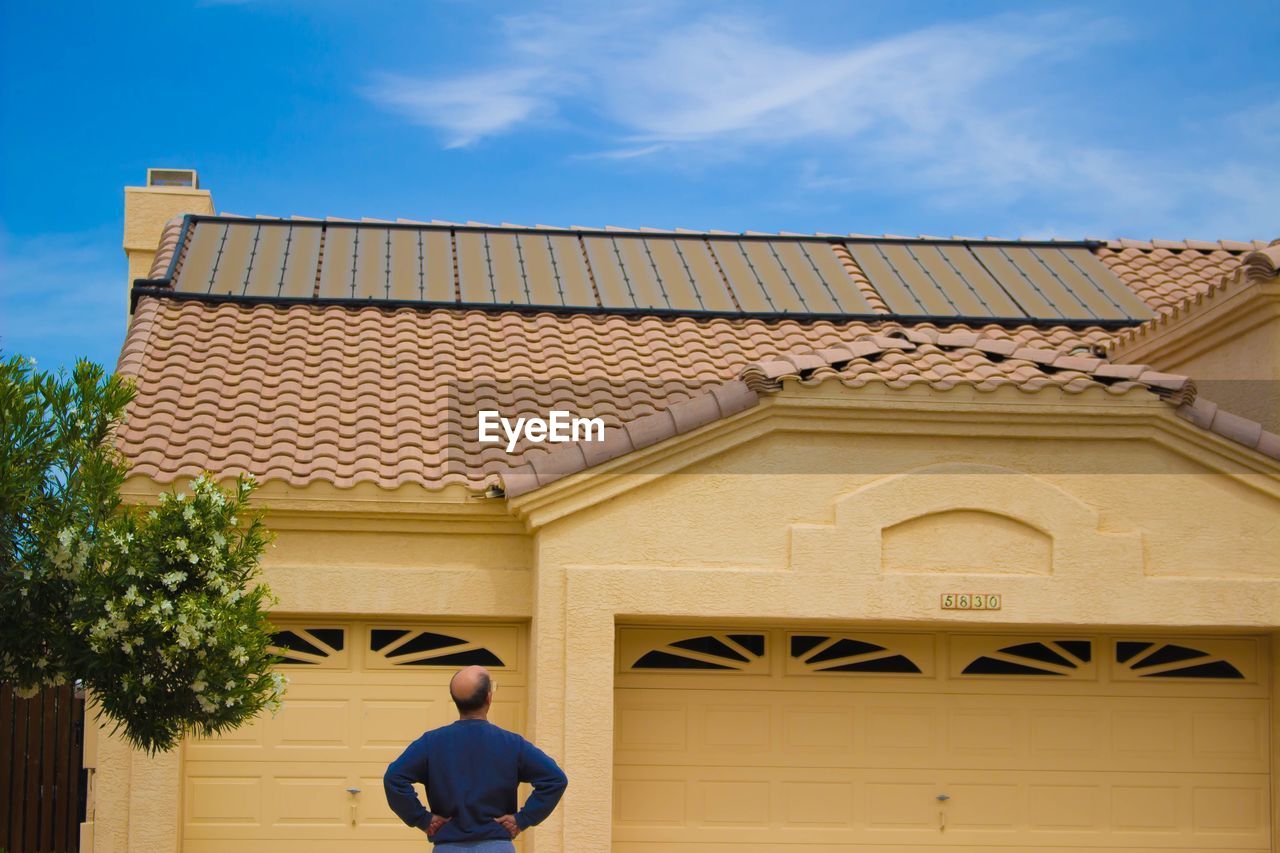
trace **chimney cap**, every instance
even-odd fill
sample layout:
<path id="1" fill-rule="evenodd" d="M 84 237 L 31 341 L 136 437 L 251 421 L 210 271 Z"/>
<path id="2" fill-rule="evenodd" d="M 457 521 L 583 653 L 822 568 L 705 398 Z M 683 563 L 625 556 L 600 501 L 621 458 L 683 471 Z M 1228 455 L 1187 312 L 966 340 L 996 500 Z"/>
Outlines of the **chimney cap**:
<path id="1" fill-rule="evenodd" d="M 179 187 L 195 189 L 199 188 L 198 176 L 196 170 L 192 169 L 168 168 L 147 168 L 147 187 Z"/>

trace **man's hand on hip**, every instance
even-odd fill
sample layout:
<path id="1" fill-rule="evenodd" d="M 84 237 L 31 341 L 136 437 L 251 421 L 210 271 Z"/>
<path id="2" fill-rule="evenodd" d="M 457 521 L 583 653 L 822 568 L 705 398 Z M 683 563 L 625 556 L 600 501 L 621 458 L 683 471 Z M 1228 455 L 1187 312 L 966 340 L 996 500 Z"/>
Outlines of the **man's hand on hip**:
<path id="1" fill-rule="evenodd" d="M 493 819 L 503 825 L 505 829 L 509 832 L 511 838 L 515 839 L 521 830 L 516 821 L 514 815 L 504 815 Z"/>
<path id="2" fill-rule="evenodd" d="M 426 834 L 430 837 L 434 835 L 442 826 L 452 819 L 448 817 L 442 817 L 434 814 L 426 830 Z"/>

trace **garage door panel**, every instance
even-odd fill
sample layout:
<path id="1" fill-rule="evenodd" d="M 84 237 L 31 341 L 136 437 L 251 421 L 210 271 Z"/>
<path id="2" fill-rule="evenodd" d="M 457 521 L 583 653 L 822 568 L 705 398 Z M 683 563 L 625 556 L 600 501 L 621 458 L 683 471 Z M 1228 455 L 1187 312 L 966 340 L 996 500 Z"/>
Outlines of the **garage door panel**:
<path id="1" fill-rule="evenodd" d="M 1097 707 L 1037 708 L 1030 713 L 1028 724 L 1028 750 L 1032 766 L 1062 767 L 1103 766 L 1108 743 L 1105 710 Z"/>
<path id="2" fill-rule="evenodd" d="M 940 808 L 946 812 L 945 831 L 965 833 L 969 831 L 1000 832 L 1012 832 L 1018 827 L 1024 810 L 1022 799 L 1023 793 L 1018 784 L 1012 782 L 970 781 L 947 785 L 947 794 L 953 798 Z"/>
<path id="3" fill-rule="evenodd" d="M 738 774 L 726 775 L 722 777 L 701 778 L 690 786 L 695 799 L 699 821 L 703 826 L 748 827 L 768 827 L 774 811 L 771 793 L 771 782 L 767 779 L 743 779 Z"/>
<path id="4" fill-rule="evenodd" d="M 694 709 L 696 740 L 701 744 L 703 754 L 708 757 L 725 754 L 741 757 L 748 753 L 769 753 L 774 745 L 772 720 L 774 715 L 774 707 L 769 704 L 741 704 L 739 696 L 725 696 L 722 702 L 711 701 Z"/>
<path id="5" fill-rule="evenodd" d="M 641 696 L 635 696 L 633 704 L 618 709 L 616 730 L 617 744 L 616 749 L 620 752 L 638 750 L 646 753 L 661 752 L 673 755 L 685 754 L 688 741 L 688 710 L 685 704 L 655 704 L 646 700 Z"/>
<path id="6" fill-rule="evenodd" d="M 865 803 L 865 828 L 861 834 L 865 837 L 886 830 L 897 833 L 907 830 L 924 831 L 932 834 L 938 830 L 938 812 L 935 798 L 938 792 L 937 782 L 909 778 L 910 774 L 876 774 L 876 779 L 863 781 L 861 801 Z"/>
<path id="7" fill-rule="evenodd" d="M 614 851 L 841 851 L 982 850 L 1237 851 L 1266 849 L 1269 839 L 1269 706 L 1263 681 L 1113 681 L 1103 664 L 1116 647 L 1110 639 L 1052 635 L 1049 639 L 1000 635 L 936 639 L 936 648 L 957 648 L 968 661 L 942 660 L 930 676 L 911 680 L 811 671 L 838 636 L 855 640 L 844 649 L 859 655 L 867 636 L 831 634 L 790 644 L 786 641 L 812 632 L 770 633 L 767 647 L 799 653 L 772 663 L 772 680 L 758 677 L 769 660 L 756 661 L 754 671 L 717 671 L 693 676 L 654 672 L 647 679 L 624 667 L 615 695 Z M 1063 678 L 1036 673 L 964 672 L 969 662 L 982 657 L 1024 657 L 1072 672 Z M 1246 638 L 1229 642 L 1153 640 L 1151 650 L 1179 644 L 1227 659 L 1227 651 L 1257 647 Z M 681 631 L 666 628 L 661 642 L 677 649 Z M 1265 665 L 1245 655 L 1233 661 L 1251 672 Z M 916 641 L 911 653 L 926 663 L 929 644 Z M 646 649 L 632 641 L 627 657 L 642 661 Z M 889 649 L 901 644 L 882 633 L 875 641 Z"/>
<path id="8" fill-rule="evenodd" d="M 360 702 L 361 728 L 360 742 L 364 748 L 387 749 L 403 749 L 407 743 L 417 738 L 427 727 L 427 721 L 422 702 L 409 699 L 388 699 L 370 699 Z"/>
<path id="9" fill-rule="evenodd" d="M 1268 761 L 1269 738 L 1268 734 L 1267 703 L 1259 700 L 1246 703 L 1239 710 L 1219 711 L 1208 709 L 1193 712 L 1191 725 L 1192 733 L 1190 747 L 1197 764 L 1246 772 L 1266 772 Z"/>
<path id="10" fill-rule="evenodd" d="M 806 780 L 783 780 L 779 782 L 779 794 L 778 811 L 785 826 L 797 828 L 817 827 L 847 829 L 853 828 L 853 813 L 851 805 L 855 800 L 855 786 L 850 780 Z"/>
<path id="11" fill-rule="evenodd" d="M 273 727 L 277 733 L 276 748 L 290 751 L 298 749 L 345 750 L 350 740 L 352 732 L 352 702 L 342 700 L 322 700 L 292 699 L 286 708 L 282 708 Z"/>
<path id="12" fill-rule="evenodd" d="M 1026 714 L 1023 710 L 1006 707 L 951 708 L 946 711 L 946 751 L 966 765 L 974 761 L 998 764 L 1012 763 L 1024 758 L 1026 751 Z"/>
<path id="13" fill-rule="evenodd" d="M 256 750 L 261 748 L 268 734 L 269 720 L 266 716 L 260 716 L 249 723 L 222 735 L 207 738 L 201 737 L 194 737 L 187 742 L 185 754 L 189 757 L 210 757 L 249 750 Z"/>
<path id="14" fill-rule="evenodd" d="M 361 788 L 362 794 L 368 792 L 371 796 L 360 796 L 357 807 L 357 820 L 361 826 L 369 827 L 380 826 L 394 829 L 404 826 L 399 818 L 392 812 L 383 795 L 383 773 L 386 767 L 373 767 L 371 772 L 367 771 L 357 777 L 355 786 Z M 426 802 L 424 786 L 415 783 L 414 788 L 420 799 Z"/>
<path id="15" fill-rule="evenodd" d="M 225 775 L 211 778 L 188 774 L 185 786 L 188 805 L 186 819 L 189 825 L 202 827 L 257 826 L 261 823 L 262 781 L 258 776 L 241 776 Z"/>
<path id="16" fill-rule="evenodd" d="M 345 790 L 346 776 L 326 776 L 302 775 L 298 776 L 270 776 L 270 784 L 266 792 L 267 801 L 274 806 L 271 824 L 275 826 L 302 826 L 330 828 L 343 825 L 348 816 L 344 813 L 350 796 Z"/>
<path id="17" fill-rule="evenodd" d="M 1033 832 L 1049 835 L 1054 834 L 1087 832 L 1096 835 L 1105 829 L 1104 815 L 1106 803 L 1106 792 L 1101 785 L 1082 780 L 1074 782 L 1064 780 L 1060 782 L 1045 781 L 1027 784 L 1027 818 L 1029 827 Z"/>
<path id="18" fill-rule="evenodd" d="M 290 625 L 278 636 L 281 642 L 291 642 L 290 654 L 317 657 L 321 663 L 282 666 L 289 680 L 283 708 L 223 737 L 190 739 L 184 744 L 183 853 L 293 853 L 300 850 L 316 853 L 371 849 L 392 853 L 423 850 L 421 836 L 404 826 L 386 805 L 381 778 L 387 764 L 424 731 L 455 721 L 458 715 L 447 695 L 447 682 L 457 667 L 451 659 L 436 665 L 427 641 L 423 651 L 398 656 L 386 654 L 427 633 L 448 638 L 442 653 L 456 648 L 485 650 L 500 655 L 503 665 L 495 677 L 499 684 L 490 720 L 515 732 L 524 730 L 526 687 L 521 664 L 524 639 L 519 626 L 411 625 Z M 325 654 L 297 651 L 305 644 Z M 386 640 L 389 631 L 397 638 L 394 644 Z"/>
<path id="19" fill-rule="evenodd" d="M 506 729 L 519 731 L 523 729 L 523 696 L 518 700 L 504 698 L 500 700 L 496 696 L 489 715 L 491 721 L 497 725 Z"/>
<path id="20" fill-rule="evenodd" d="M 787 754 L 810 752 L 829 755 L 842 754 L 852 755 L 856 748 L 856 730 L 854 709 L 850 707 L 795 707 L 787 704 L 780 711 L 783 726 L 782 747 Z"/>

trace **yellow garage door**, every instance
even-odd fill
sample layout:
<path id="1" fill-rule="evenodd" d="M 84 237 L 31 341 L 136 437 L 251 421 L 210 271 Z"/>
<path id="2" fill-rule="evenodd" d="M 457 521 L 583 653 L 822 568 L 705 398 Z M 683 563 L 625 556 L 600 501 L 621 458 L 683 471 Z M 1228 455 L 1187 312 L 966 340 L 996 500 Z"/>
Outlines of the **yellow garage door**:
<path id="1" fill-rule="evenodd" d="M 1266 645 L 1258 638 L 1167 635 L 965 634 L 815 630 L 688 630 L 631 627 L 620 629 L 616 684 L 613 843 L 614 853 L 749 853 L 769 851 L 1078 851 L 1269 851 L 1270 795 Z"/>
<path id="2" fill-rule="evenodd" d="M 329 622 L 314 620 L 284 625 L 276 641 L 287 662 L 281 668 L 291 680 L 282 710 L 222 737 L 187 741 L 183 754 L 182 848 L 185 853 L 346 853 L 353 850 L 422 851 L 426 845 L 420 833 L 407 828 L 388 810 L 381 778 L 388 763 L 424 731 L 458 718 L 446 691 L 449 678 L 459 667 L 477 662 L 490 668 L 498 685 L 490 720 L 505 728 L 523 732 L 525 708 L 523 629 L 513 625 L 491 625 Z"/>

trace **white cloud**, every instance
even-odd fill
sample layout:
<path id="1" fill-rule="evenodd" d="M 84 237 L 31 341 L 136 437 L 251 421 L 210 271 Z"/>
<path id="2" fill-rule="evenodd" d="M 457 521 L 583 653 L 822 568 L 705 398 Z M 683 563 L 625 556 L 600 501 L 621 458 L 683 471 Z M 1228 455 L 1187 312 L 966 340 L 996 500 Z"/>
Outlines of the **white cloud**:
<path id="1" fill-rule="evenodd" d="M 794 191 L 856 191 L 871 186 L 911 192 L 933 209 L 1011 207 L 1035 199 L 1065 221 L 1097 224 L 1099 233 L 1130 224 L 1184 223 L 1193 228 L 1258 227 L 1265 198 L 1280 180 L 1276 168 L 1223 162 L 1220 144 L 1204 161 L 1224 168 L 1203 175 L 1174 144 L 1159 150 L 1089 134 L 1090 100 L 1055 83 L 1060 71 L 1124 35 L 1116 21 L 1083 22 L 1056 14 L 1003 16 L 817 48 L 783 36 L 784 26 L 743 13 L 695 15 L 642 6 L 619 13 L 514 16 L 500 20 L 498 46 L 502 59 L 449 78 L 381 74 L 365 91 L 370 99 L 442 134 L 446 146 L 465 146 L 553 121 L 578 131 L 592 152 L 571 156 L 646 163 L 662 168 L 766 160 L 767 153 L 779 153 Z M 1257 140 L 1276 137 L 1278 106 L 1219 124 L 1220 132 L 1240 135 L 1242 149 L 1260 150 Z M 1255 173 L 1243 186 L 1218 176 L 1243 171 Z"/>
<path id="2" fill-rule="evenodd" d="M 423 81 L 392 74 L 382 74 L 365 90 L 369 98 L 419 124 L 436 128 L 444 133 L 447 147 L 462 147 L 487 136 L 507 131 L 552 107 L 551 76 L 534 68 L 489 72 L 451 79 Z"/>

